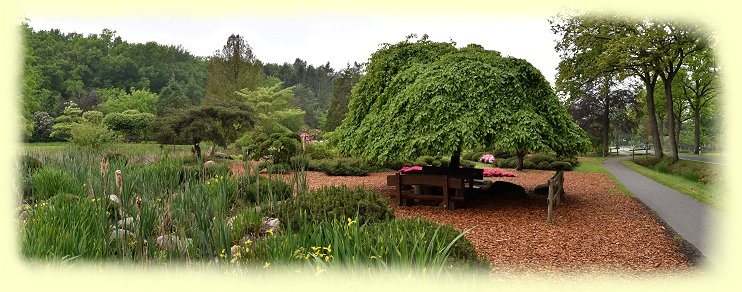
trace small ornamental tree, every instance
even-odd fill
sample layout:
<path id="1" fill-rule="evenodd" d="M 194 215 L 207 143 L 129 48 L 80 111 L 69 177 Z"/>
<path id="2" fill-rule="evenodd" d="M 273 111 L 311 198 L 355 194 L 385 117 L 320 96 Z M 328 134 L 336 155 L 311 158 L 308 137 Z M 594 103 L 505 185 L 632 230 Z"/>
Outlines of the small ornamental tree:
<path id="1" fill-rule="evenodd" d="M 162 144 L 170 144 L 183 143 L 193 145 L 196 157 L 201 158 L 200 141 L 210 141 L 224 147 L 233 142 L 245 131 L 255 123 L 255 114 L 251 107 L 243 103 L 225 100 L 223 101 L 216 101 L 200 106 L 176 110 L 165 116 L 154 121 L 153 132 L 157 141 Z"/>
<path id="2" fill-rule="evenodd" d="M 69 102 L 65 108 L 62 115 L 55 119 L 55 123 L 52 127 L 51 137 L 54 137 L 66 139 L 70 137 L 70 131 L 74 125 L 83 121 L 82 115 L 82 110 L 73 102 Z"/>
<path id="3" fill-rule="evenodd" d="M 342 152 L 376 161 L 406 160 L 425 155 L 451 154 L 451 167 L 459 167 L 461 150 L 484 146 L 514 153 L 519 157 L 519 169 L 522 169 L 522 158 L 530 151 L 552 150 L 561 155 L 572 155 L 587 149 L 589 143 L 584 132 L 573 122 L 540 72 L 525 60 L 501 56 L 499 52 L 486 50 L 477 44 L 458 49 L 451 43 L 434 43 L 425 36 L 416 42 L 405 41 L 392 45 L 387 44 L 371 56 L 366 75 L 353 89 L 348 114 L 332 138 Z"/>

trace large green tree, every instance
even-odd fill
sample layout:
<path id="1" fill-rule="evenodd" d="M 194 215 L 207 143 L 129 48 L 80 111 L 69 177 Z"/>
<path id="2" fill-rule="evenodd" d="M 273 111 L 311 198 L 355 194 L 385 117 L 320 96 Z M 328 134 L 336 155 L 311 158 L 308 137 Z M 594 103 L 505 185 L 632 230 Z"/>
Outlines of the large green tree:
<path id="1" fill-rule="evenodd" d="M 564 59 L 582 60 L 583 66 L 589 67 L 589 72 L 615 73 L 625 77 L 633 76 L 642 80 L 645 86 L 648 123 L 651 130 L 655 153 L 658 158 L 663 156 L 660 134 L 655 112 L 654 94 L 658 79 L 662 79 L 665 96 L 665 109 L 673 109 L 673 98 L 672 81 L 688 57 L 706 50 L 710 37 L 703 33 L 698 25 L 683 24 L 675 21 L 666 21 L 654 19 L 637 19 L 625 17 L 589 14 L 571 16 L 562 16 L 552 19 L 552 31 L 560 36 L 557 48 Z M 670 148 L 673 161 L 678 159 L 675 132 L 670 130 Z M 667 110 L 669 128 L 674 130 L 674 115 L 672 110 Z"/>
<path id="2" fill-rule="evenodd" d="M 229 35 L 227 42 L 221 50 L 216 52 L 210 59 L 208 67 L 208 77 L 206 85 L 205 100 L 209 102 L 216 100 L 239 100 L 240 98 L 234 92 L 246 88 L 252 90 L 262 85 L 262 63 L 255 57 L 249 44 L 239 35 Z"/>
<path id="3" fill-rule="evenodd" d="M 711 105 L 711 101 L 719 94 L 719 82 L 718 69 L 713 56 L 709 51 L 704 53 L 695 55 L 689 59 L 687 70 L 687 74 L 680 76 L 684 91 L 683 95 L 692 112 L 694 123 L 694 153 L 699 155 L 701 146 L 701 129 L 702 113 Z"/>
<path id="4" fill-rule="evenodd" d="M 175 110 L 179 108 L 184 108 L 192 105 L 191 100 L 183 91 L 179 83 L 173 79 L 171 79 L 167 86 L 162 89 L 157 100 L 156 105 L 156 113 L 159 117 L 165 115 L 169 112 Z"/>
<path id="5" fill-rule="evenodd" d="M 327 118 L 324 130 L 327 131 L 334 131 L 341 123 L 348 111 L 348 106 L 353 86 L 358 83 L 361 77 L 363 69 L 361 64 L 354 63 L 352 67 L 349 63 L 346 68 L 340 71 L 336 77 L 333 86 L 332 94 L 327 111 L 326 118 Z"/>
<path id="6" fill-rule="evenodd" d="M 414 42 L 409 39 L 396 44 L 386 44 L 371 56 L 365 76 L 356 86 L 351 97 L 348 114 L 334 136 L 334 141 L 342 152 L 372 160 L 404 160 L 424 155 L 451 154 L 451 165 L 457 168 L 462 150 L 480 146 L 491 147 L 516 154 L 520 158 L 519 168 L 522 168 L 522 158 L 527 152 L 550 150 L 564 156 L 587 150 L 589 143 L 585 133 L 572 120 L 541 73 L 525 60 L 502 56 L 497 52 L 484 49 L 477 44 L 458 49 L 451 43 L 440 43 L 429 41 L 427 35 Z"/>
<path id="7" fill-rule="evenodd" d="M 205 141 L 210 141 L 220 146 L 224 147 L 233 142 L 245 131 L 254 125 L 255 117 L 254 109 L 244 103 L 233 101 L 225 100 L 188 108 L 178 109 L 163 117 L 158 118 L 153 125 L 153 132 L 157 141 L 162 144 L 173 144 L 186 143 L 192 145 L 197 158 L 201 158 L 200 142 Z"/>

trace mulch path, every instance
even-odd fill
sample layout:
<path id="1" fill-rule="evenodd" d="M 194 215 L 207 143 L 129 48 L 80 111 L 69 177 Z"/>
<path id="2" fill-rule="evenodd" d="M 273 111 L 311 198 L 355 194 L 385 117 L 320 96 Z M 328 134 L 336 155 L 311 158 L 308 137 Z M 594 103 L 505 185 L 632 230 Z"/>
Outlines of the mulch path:
<path id="1" fill-rule="evenodd" d="M 396 217 L 422 217 L 444 224 L 449 224 L 461 231 L 474 227 L 465 237 L 473 243 L 477 251 L 492 263 L 493 271 L 542 271 L 546 272 L 603 271 L 608 270 L 631 274 L 643 274 L 647 272 L 688 271 L 688 260 L 668 236 L 664 228 L 644 206 L 633 198 L 624 195 L 607 174 L 565 172 L 566 201 L 555 209 L 553 226 L 546 224 L 546 198 L 532 195 L 525 199 L 511 199 L 491 197 L 477 200 L 469 206 L 451 211 L 444 210 L 434 205 L 396 206 Z M 328 185 L 366 186 L 390 197 L 395 193 L 394 187 L 386 187 L 386 176 L 394 172 L 374 173 L 367 176 L 355 177 L 328 176 L 320 172 L 306 172 L 307 180 L 310 189 Z M 510 170 L 518 176 L 510 178 L 500 177 L 487 179 L 507 181 L 523 186 L 528 191 L 548 180 L 555 172 L 534 170 L 521 171 Z M 235 171 L 242 167 L 234 165 Z"/>

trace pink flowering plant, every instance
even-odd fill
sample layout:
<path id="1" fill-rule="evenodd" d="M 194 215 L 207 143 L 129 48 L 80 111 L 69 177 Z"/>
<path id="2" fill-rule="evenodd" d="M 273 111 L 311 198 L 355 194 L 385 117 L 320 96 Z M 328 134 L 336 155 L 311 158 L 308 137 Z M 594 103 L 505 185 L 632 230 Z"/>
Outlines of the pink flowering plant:
<path id="1" fill-rule="evenodd" d="M 498 169 L 489 168 L 485 168 L 483 174 L 484 177 L 515 177 L 515 174 L 511 172 L 503 172 L 502 170 Z"/>
<path id="2" fill-rule="evenodd" d="M 495 157 L 491 154 L 485 154 L 478 160 L 481 162 L 488 163 L 486 164 L 491 164 L 495 161 Z"/>

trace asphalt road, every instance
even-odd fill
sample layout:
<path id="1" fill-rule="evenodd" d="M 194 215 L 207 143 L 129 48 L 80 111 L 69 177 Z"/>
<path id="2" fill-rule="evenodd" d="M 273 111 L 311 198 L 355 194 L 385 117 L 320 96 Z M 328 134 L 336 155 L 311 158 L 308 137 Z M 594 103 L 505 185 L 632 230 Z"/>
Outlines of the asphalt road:
<path id="1" fill-rule="evenodd" d="M 707 263 L 713 263 L 715 258 L 714 251 L 714 244 L 709 239 L 715 237 L 719 223 L 720 215 L 718 211 L 694 199 L 658 183 L 627 168 L 621 164 L 620 160 L 630 158 L 626 157 L 611 158 L 604 161 L 604 166 L 640 200 L 676 232 L 703 254 Z"/>

